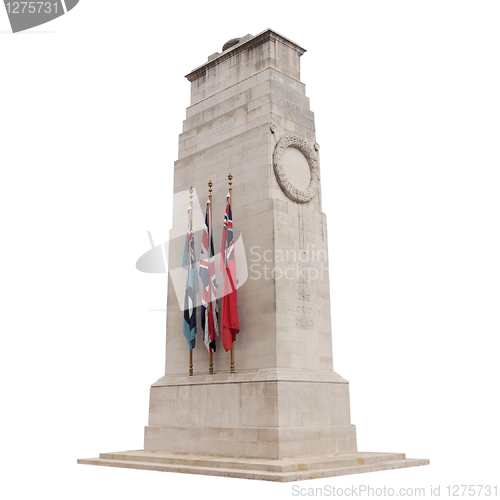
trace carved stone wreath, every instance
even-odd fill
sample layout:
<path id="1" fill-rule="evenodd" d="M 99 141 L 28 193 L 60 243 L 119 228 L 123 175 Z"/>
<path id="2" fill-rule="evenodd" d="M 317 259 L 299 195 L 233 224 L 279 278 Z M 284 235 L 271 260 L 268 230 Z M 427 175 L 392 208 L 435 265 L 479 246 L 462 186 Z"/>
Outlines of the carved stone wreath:
<path id="1" fill-rule="evenodd" d="M 231 39 L 224 44 L 222 50 L 223 51 L 224 51 L 237 44 L 241 41 L 240 40 L 239 38 L 233 38 L 235 39 Z"/>
<path id="2" fill-rule="evenodd" d="M 276 145 L 273 156 L 273 165 L 276 178 L 279 185 L 288 198 L 298 203 L 304 203 L 308 202 L 315 197 L 318 192 L 320 182 L 318 161 L 312 148 L 303 140 L 295 136 L 288 135 L 281 138 Z M 284 170 L 283 160 L 285 151 L 289 146 L 297 149 L 303 154 L 307 161 L 310 169 L 310 184 L 304 191 L 300 190 L 293 186 L 289 180 Z"/>

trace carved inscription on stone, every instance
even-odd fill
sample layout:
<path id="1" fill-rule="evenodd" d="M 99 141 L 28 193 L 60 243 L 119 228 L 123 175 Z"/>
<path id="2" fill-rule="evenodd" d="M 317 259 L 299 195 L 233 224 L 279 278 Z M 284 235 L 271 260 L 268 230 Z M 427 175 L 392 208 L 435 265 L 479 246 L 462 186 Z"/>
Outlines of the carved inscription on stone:
<path id="1" fill-rule="evenodd" d="M 300 318 L 295 318 L 295 322 L 296 326 L 306 327 L 310 328 L 314 327 L 314 321 Z"/>
<path id="2" fill-rule="evenodd" d="M 297 305 L 290 302 L 287 306 L 287 313 L 298 314 L 303 317 L 295 317 L 295 326 L 297 326 L 309 328 L 313 328 L 315 325 L 315 321 L 312 317 L 321 317 L 321 309 L 313 306 L 307 305 Z M 308 298 L 302 300 L 309 300 L 309 295 L 303 295 Z"/>
<path id="3" fill-rule="evenodd" d="M 212 127 L 211 131 L 213 135 L 218 135 L 228 131 L 229 130 L 233 127 L 234 123 L 234 118 L 224 121 L 213 128 Z"/>
<path id="4" fill-rule="evenodd" d="M 294 113 L 300 113 L 301 111 L 301 107 L 292 102 L 287 100 L 286 103 L 286 107 L 287 109 L 286 114 L 288 118 L 289 119 L 295 122 L 299 122 L 301 118 Z"/>
<path id="5" fill-rule="evenodd" d="M 237 95 L 221 103 L 216 105 L 203 112 L 203 118 L 205 122 L 217 116 L 232 110 L 242 105 L 244 100 L 241 95 Z"/>
<path id="6" fill-rule="evenodd" d="M 287 108 L 292 111 L 294 111 L 300 113 L 301 109 L 300 106 L 299 106 L 292 102 L 287 100 L 286 103 Z"/>
<path id="7" fill-rule="evenodd" d="M 321 310 L 318 308 L 313 307 L 309 306 L 296 305 L 292 304 L 288 304 L 287 308 L 288 312 L 301 313 L 307 315 L 321 315 Z"/>

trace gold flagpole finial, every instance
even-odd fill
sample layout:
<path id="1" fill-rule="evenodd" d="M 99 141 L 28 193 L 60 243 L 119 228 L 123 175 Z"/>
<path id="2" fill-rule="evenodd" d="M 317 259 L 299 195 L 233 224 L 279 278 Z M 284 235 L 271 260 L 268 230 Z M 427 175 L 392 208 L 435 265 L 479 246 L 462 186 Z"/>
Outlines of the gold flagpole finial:
<path id="1" fill-rule="evenodd" d="M 232 204 L 232 184 L 233 176 L 230 172 L 228 175 L 229 190 L 230 198 L 231 206 Z"/>
<path id="2" fill-rule="evenodd" d="M 211 180 L 208 181 L 209 192 L 210 196 L 212 194 L 212 190 L 213 184 Z"/>

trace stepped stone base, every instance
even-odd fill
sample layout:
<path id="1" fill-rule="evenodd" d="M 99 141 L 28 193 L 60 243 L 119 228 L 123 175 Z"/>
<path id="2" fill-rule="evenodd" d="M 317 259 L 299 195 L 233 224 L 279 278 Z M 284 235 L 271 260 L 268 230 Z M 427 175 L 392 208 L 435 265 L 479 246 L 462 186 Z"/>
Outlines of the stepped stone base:
<path id="1" fill-rule="evenodd" d="M 290 482 L 295 481 L 386 470 L 425 465 L 430 463 L 428 459 L 407 459 L 404 454 L 396 453 L 372 453 L 362 452 L 326 457 L 320 457 L 295 459 L 260 459 L 187 455 L 140 451 L 128 451 L 113 453 L 102 453 L 99 458 L 87 459 L 79 459 L 77 463 L 82 464 L 184 473 L 263 480 L 279 482 Z"/>
<path id="2" fill-rule="evenodd" d="M 248 372 L 165 376 L 152 385 L 150 399 L 149 424 L 145 429 L 144 451 L 199 456 L 213 456 L 278 459 L 303 457 L 330 456 L 357 452 L 356 429 L 350 420 L 349 389 L 347 381 L 334 372 L 310 372 L 285 369 L 263 370 Z"/>

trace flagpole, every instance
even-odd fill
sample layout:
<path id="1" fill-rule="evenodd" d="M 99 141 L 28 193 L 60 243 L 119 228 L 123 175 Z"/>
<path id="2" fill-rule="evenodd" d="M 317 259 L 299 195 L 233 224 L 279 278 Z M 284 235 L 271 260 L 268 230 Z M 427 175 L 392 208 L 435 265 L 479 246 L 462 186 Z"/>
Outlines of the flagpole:
<path id="1" fill-rule="evenodd" d="M 213 184 L 210 179 L 208 183 L 209 191 L 210 217 L 210 228 L 208 246 L 208 257 L 209 255 L 208 269 L 210 269 L 210 265 L 211 241 L 212 219 L 212 190 Z M 209 364 L 209 374 L 213 374 L 213 355 L 214 354 L 210 353 Z M 209 273 L 209 283 L 210 299 L 212 299 L 212 292 L 211 294 L 212 286 L 210 272 Z M 211 305 L 211 300 L 210 302 L 209 308 Z"/>
<path id="2" fill-rule="evenodd" d="M 192 347 L 190 348 L 189 359 L 189 376 L 193 376 L 193 358 Z M 191 185 L 189 190 L 190 194 L 190 206 L 191 211 L 190 213 L 191 223 L 192 225 L 192 220 L 193 214 L 192 216 L 193 202 L 193 188 Z M 188 274 L 189 272 L 189 267 L 188 269 Z"/>
<path id="3" fill-rule="evenodd" d="M 233 177 L 231 173 L 229 173 L 228 176 L 229 190 L 231 213 L 233 213 L 232 198 L 232 181 Z M 232 342 L 231 351 L 231 353 L 230 372 L 233 373 L 235 372 L 234 353 L 234 342 Z M 232 220 L 233 226 L 234 229 L 234 217 L 232 216 L 233 222 Z M 236 283 L 234 283 L 234 286 L 236 286 Z"/>

